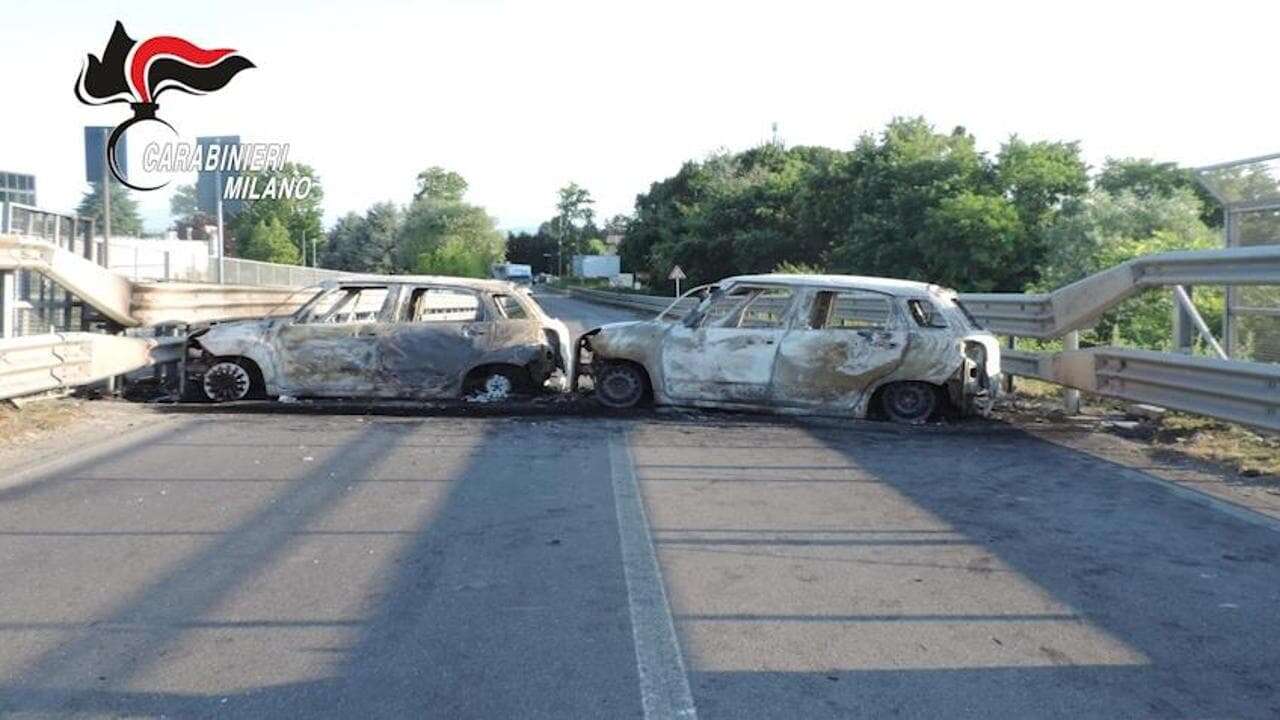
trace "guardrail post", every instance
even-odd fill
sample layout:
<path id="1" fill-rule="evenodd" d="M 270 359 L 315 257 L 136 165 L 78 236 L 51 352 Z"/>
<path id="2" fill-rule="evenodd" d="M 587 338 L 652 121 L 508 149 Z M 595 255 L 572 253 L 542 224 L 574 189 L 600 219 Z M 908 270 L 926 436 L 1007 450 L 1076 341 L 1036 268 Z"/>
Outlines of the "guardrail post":
<path id="1" fill-rule="evenodd" d="M 0 338 L 16 337 L 16 273 L 12 271 L 2 271 L 0 275 Z"/>
<path id="2" fill-rule="evenodd" d="M 1063 392 L 1063 408 L 1065 413 L 1070 416 L 1079 414 L 1080 408 L 1080 391 L 1072 388 L 1065 388 Z M 1064 350 L 1071 351 L 1079 349 L 1079 331 L 1073 331 L 1068 333 L 1064 337 Z"/>
<path id="3" fill-rule="evenodd" d="M 1011 373 L 1005 372 L 1003 376 L 1003 392 L 1006 394 L 1012 394 L 1015 389 L 1014 378 Z M 1011 335 L 1007 337 L 1006 344 L 1007 349 L 1012 350 L 1016 350 L 1017 346 L 1016 340 L 1016 336 Z"/>
<path id="4" fill-rule="evenodd" d="M 1178 302 L 1177 289 L 1173 288 L 1171 292 L 1173 299 L 1173 332 L 1172 343 L 1174 351 L 1183 354 L 1192 354 L 1194 341 L 1193 328 L 1193 322 L 1185 308 Z M 1188 297 L 1192 297 L 1194 290 L 1193 286 L 1186 286 L 1185 291 Z"/>

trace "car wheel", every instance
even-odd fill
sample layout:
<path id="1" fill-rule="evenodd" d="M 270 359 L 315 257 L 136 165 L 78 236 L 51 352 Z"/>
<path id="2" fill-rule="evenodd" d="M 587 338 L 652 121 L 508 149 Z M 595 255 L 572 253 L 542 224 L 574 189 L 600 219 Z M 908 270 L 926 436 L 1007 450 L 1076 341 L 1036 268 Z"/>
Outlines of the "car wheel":
<path id="1" fill-rule="evenodd" d="M 253 389 L 253 377 L 247 368 L 233 360 L 218 361 L 204 373 L 201 383 L 201 387 L 206 398 L 214 402 L 228 402 L 248 398 Z"/>
<path id="2" fill-rule="evenodd" d="M 636 407 L 644 399 L 647 388 L 647 379 L 643 370 L 637 365 L 630 363 L 607 363 L 594 374 L 595 395 L 599 402 L 607 407 L 621 409 Z"/>
<path id="3" fill-rule="evenodd" d="M 466 399 L 475 402 L 492 402 L 501 401 L 526 391 L 530 383 L 519 369 L 510 367 L 492 367 L 474 372 L 467 384 Z"/>
<path id="4" fill-rule="evenodd" d="M 927 421 L 937 408 L 938 400 L 937 392 L 933 385 L 922 382 L 900 382 L 887 385 L 881 393 L 881 406 L 886 415 L 894 422 L 909 424 L 921 424 Z"/>

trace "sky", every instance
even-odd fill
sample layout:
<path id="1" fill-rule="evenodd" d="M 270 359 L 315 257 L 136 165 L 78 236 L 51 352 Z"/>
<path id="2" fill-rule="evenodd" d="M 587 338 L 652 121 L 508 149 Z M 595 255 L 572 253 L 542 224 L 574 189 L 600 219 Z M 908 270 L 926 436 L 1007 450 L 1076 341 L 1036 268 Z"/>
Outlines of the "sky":
<path id="1" fill-rule="evenodd" d="M 418 172 L 434 164 L 458 171 L 470 182 L 469 200 L 486 208 L 502 228 L 530 228 L 553 215 L 557 189 L 572 180 L 591 190 L 599 217 L 632 211 L 635 196 L 691 160 L 722 149 L 743 149 L 770 138 L 773 123 L 785 143 L 848 148 L 865 132 L 877 132 L 892 117 L 922 115 L 943 130 L 962 124 L 992 153 L 1014 132 L 1027 140 L 1077 140 L 1095 168 L 1110 156 L 1155 158 L 1195 166 L 1280 151 L 1280 93 L 1275 88 L 1275 28 L 1280 27 L 1280 3 L 1012 2 L 644 2 L 390 2 L 76 2 L 7 0 L 0 56 L 6 69 L 0 112 L 0 170 L 36 174 L 40 206 L 61 211 L 75 207 L 84 191 L 83 125 L 113 125 L 129 117 L 127 106 L 88 107 L 78 103 L 71 90 L 87 53 L 100 55 L 117 19 L 135 39 L 178 34 L 202 47 L 234 47 L 256 64 L 218 92 L 198 98 L 171 91 L 161 97 L 161 114 L 184 136 L 239 134 L 246 141 L 290 143 L 290 158 L 314 166 L 323 183 L 326 222 L 379 201 L 410 201 Z M 168 222 L 168 190 L 137 194 L 149 230 L 160 231 Z"/>

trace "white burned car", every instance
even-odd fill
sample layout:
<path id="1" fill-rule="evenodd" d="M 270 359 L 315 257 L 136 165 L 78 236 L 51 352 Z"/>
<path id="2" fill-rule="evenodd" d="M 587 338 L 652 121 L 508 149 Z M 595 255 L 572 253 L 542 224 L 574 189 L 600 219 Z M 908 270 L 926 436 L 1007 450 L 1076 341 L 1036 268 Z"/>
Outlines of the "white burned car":
<path id="1" fill-rule="evenodd" d="M 548 316 L 525 291 L 508 282 L 447 277 L 388 276 L 327 281 L 291 316 L 221 323 L 190 334 L 182 372 L 186 384 L 214 402 L 268 396 L 435 399 L 456 398 L 475 391 L 492 397 L 541 388 L 558 372 L 563 387 L 572 375 L 569 329 L 561 322 Z"/>
<path id="2" fill-rule="evenodd" d="M 948 402 L 962 414 L 987 412 L 999 387 L 1000 359 L 998 339 L 978 326 L 950 290 L 919 282 L 857 276 L 776 274 L 733 277 L 692 291 L 653 320 L 610 324 L 585 332 L 576 348 L 581 373 L 592 375 L 596 398 L 606 406 L 625 409 L 651 400 L 655 404 L 758 409 L 861 417 L 880 410 L 893 421 L 922 423 Z"/>

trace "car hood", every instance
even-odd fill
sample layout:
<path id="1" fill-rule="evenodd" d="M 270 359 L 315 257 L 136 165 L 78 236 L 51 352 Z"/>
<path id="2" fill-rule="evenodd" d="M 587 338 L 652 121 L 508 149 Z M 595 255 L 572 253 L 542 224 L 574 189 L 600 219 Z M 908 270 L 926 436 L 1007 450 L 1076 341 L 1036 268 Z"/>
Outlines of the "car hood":
<path id="1" fill-rule="evenodd" d="M 192 333 L 190 337 L 210 352 L 221 355 L 238 353 L 247 345 L 261 342 L 269 329 L 279 322 L 278 319 L 253 319 L 218 323 Z"/>

